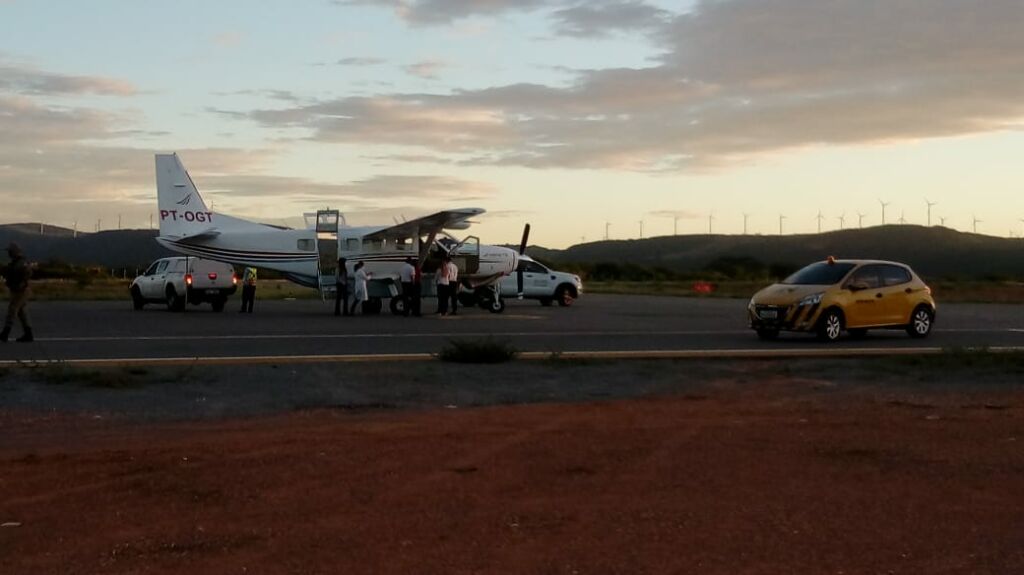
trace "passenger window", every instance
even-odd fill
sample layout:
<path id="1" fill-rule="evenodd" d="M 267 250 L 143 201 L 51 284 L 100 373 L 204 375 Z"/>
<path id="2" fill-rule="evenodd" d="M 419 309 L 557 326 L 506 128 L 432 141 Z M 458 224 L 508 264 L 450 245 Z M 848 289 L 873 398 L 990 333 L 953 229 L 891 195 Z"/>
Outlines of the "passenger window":
<path id="1" fill-rule="evenodd" d="M 315 251 L 315 247 L 313 239 L 298 239 L 297 242 L 297 249 L 301 251 L 306 251 L 311 252 Z"/>
<path id="2" fill-rule="evenodd" d="M 355 252 L 359 251 L 360 244 L 360 240 L 357 238 L 346 238 L 345 243 L 345 251 L 350 252 Z"/>
<path id="3" fill-rule="evenodd" d="M 380 240 L 363 240 L 363 250 L 367 252 L 381 252 L 384 243 Z"/>
<path id="4" fill-rule="evenodd" d="M 146 271 L 144 275 L 148 276 L 156 274 L 156 270 L 159 264 L 159 262 L 154 262 Z"/>
<path id="5" fill-rule="evenodd" d="M 395 250 L 400 251 L 407 251 L 411 250 L 411 238 L 400 238 L 395 241 Z"/>
<path id="6" fill-rule="evenodd" d="M 533 273 L 545 274 L 549 271 L 539 264 L 535 262 L 527 262 L 526 272 Z"/>
<path id="7" fill-rule="evenodd" d="M 165 260 L 166 261 L 160 261 L 158 265 L 155 273 L 162 273 L 166 271 L 169 262 Z"/>
<path id="8" fill-rule="evenodd" d="M 851 288 L 862 290 L 865 289 L 874 289 L 882 286 L 880 274 L 879 266 L 870 265 L 872 266 L 865 266 L 855 271 L 847 285 Z"/>
<path id="9" fill-rule="evenodd" d="M 899 266 L 885 266 L 883 272 L 883 282 L 884 286 L 897 286 L 912 281 L 912 277 L 907 269 Z"/>

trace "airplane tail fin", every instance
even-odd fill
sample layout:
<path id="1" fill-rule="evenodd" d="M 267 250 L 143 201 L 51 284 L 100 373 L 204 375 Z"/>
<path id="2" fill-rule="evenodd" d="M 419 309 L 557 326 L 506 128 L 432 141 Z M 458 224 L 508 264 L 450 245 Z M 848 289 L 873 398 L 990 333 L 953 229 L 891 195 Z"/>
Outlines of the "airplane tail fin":
<path id="1" fill-rule="evenodd" d="M 161 236 L 182 237 L 206 233 L 216 228 L 215 216 L 208 207 L 176 154 L 157 154 L 155 158 L 158 199 L 158 212 Z"/>

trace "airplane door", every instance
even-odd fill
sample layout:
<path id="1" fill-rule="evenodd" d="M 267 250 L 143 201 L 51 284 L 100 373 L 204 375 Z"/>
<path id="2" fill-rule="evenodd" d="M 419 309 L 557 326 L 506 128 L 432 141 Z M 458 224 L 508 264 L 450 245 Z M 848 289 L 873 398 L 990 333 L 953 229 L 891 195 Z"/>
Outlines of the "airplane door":
<path id="1" fill-rule="evenodd" d="M 316 240 L 318 256 L 318 273 L 320 280 L 321 293 L 325 284 L 333 286 L 339 254 L 338 241 L 338 231 L 341 213 L 337 210 L 319 210 L 316 215 Z M 326 283 L 323 278 L 331 278 Z"/>

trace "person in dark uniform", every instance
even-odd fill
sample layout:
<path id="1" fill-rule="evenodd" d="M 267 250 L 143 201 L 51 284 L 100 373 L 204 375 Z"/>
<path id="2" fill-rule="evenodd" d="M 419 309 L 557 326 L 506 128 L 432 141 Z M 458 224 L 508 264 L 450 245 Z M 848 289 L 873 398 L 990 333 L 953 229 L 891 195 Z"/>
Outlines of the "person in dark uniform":
<path id="1" fill-rule="evenodd" d="M 243 274 L 242 299 L 240 313 L 253 313 L 253 308 L 255 299 L 257 278 L 257 270 L 253 267 L 246 267 Z"/>
<path id="2" fill-rule="evenodd" d="M 334 315 L 339 316 L 343 315 L 347 316 L 351 315 L 348 305 L 349 287 L 346 258 L 342 257 L 338 259 L 336 274 L 336 287 Z"/>
<path id="3" fill-rule="evenodd" d="M 414 269 L 413 284 L 412 307 L 412 315 L 415 317 L 421 317 L 422 276 L 422 269 L 417 259 Z"/>
<path id="4" fill-rule="evenodd" d="M 2 331 L 0 331 L 0 343 L 7 343 L 16 316 L 23 327 L 23 335 L 15 340 L 19 342 L 30 342 L 34 340 L 33 332 L 27 310 L 27 305 L 30 294 L 29 287 L 29 281 L 31 277 L 31 268 L 24 257 L 20 247 L 12 242 L 7 249 L 10 260 L 4 274 L 5 281 L 10 293 L 10 299 Z"/>

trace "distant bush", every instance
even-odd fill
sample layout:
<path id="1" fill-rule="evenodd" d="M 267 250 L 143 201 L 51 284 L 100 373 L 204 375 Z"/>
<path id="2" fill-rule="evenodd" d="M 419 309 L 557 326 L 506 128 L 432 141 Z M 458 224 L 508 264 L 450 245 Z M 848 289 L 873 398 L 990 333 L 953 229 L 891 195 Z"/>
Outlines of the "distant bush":
<path id="1" fill-rule="evenodd" d="M 439 359 L 450 362 L 461 363 L 504 363 L 512 360 L 518 355 L 518 351 L 507 341 L 497 340 L 489 337 L 482 339 L 454 339 L 444 346 L 438 355 Z"/>

